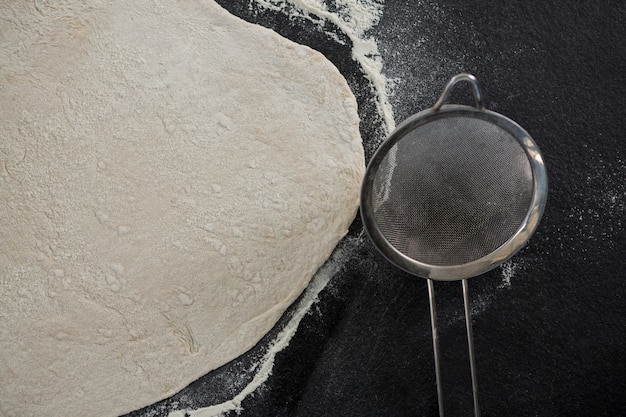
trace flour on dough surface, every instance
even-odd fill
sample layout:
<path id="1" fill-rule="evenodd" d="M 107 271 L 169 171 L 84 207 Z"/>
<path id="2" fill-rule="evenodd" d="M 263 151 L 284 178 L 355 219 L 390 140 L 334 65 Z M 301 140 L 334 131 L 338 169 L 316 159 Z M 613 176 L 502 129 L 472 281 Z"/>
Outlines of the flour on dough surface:
<path id="1" fill-rule="evenodd" d="M 246 351 L 263 336 L 298 295 L 346 231 L 357 210 L 359 187 L 364 167 L 355 100 L 338 71 L 319 54 L 231 16 L 212 2 L 5 2 L 0 5 L 0 100 L 6 104 L 0 111 L 0 405 L 0 416 L 62 415 L 115 416 L 155 402 Z"/>

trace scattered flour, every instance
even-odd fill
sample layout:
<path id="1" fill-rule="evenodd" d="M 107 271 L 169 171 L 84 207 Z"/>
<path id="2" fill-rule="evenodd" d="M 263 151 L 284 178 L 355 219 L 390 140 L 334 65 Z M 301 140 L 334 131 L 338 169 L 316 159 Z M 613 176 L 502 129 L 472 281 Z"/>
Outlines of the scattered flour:
<path id="1" fill-rule="evenodd" d="M 503 263 L 500 267 L 502 279 L 501 283 L 498 286 L 498 288 L 502 289 L 506 288 L 507 289 L 511 287 L 511 281 L 518 266 L 513 261 L 509 259 L 509 260 Z"/>
<path id="2" fill-rule="evenodd" d="M 471 282 L 474 281 L 470 279 L 470 313 L 473 318 L 488 309 L 497 298 L 499 291 L 491 291 L 474 294 L 471 294 Z M 514 262 L 512 258 L 499 265 L 501 280 L 495 290 L 508 290 L 512 286 L 511 282 L 516 273 L 520 268 L 523 269 L 523 262 L 518 259 Z M 457 306 L 454 306 L 455 313 L 449 319 L 444 322 L 442 327 L 447 327 L 458 324 L 460 322 L 465 320 L 463 309 Z"/>

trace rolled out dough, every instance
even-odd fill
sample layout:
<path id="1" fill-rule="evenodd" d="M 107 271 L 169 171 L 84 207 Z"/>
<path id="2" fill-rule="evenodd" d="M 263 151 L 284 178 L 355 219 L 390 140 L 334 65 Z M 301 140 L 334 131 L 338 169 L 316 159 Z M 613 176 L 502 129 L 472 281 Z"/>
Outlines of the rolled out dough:
<path id="1" fill-rule="evenodd" d="M 0 2 L 0 302 L 0 416 L 116 416 L 158 401 L 251 348 L 274 324 L 333 250 L 355 216 L 364 164 L 355 99 L 338 71 L 320 54 L 232 16 L 211 1 L 4 1 Z"/>

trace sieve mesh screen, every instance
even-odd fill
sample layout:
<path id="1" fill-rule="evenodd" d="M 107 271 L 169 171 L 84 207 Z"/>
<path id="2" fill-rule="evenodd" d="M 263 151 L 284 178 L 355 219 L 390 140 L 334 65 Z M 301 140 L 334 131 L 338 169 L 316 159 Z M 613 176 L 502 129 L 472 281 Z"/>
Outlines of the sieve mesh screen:
<path id="1" fill-rule="evenodd" d="M 400 252 L 414 260 L 432 265 L 445 266 L 461 265 L 489 255 L 514 235 L 523 223 L 530 207 L 533 193 L 532 169 L 527 156 L 519 142 L 505 130 L 493 123 L 477 118 L 462 116 L 436 119 L 415 128 L 393 145 L 382 159 L 374 176 L 372 194 L 372 202 L 374 219 L 383 236 Z"/>

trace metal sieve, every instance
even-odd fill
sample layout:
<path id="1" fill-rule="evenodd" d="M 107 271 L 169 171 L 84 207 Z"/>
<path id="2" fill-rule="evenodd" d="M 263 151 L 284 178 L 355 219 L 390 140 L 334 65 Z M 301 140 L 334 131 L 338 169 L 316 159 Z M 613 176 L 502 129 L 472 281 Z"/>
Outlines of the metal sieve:
<path id="1" fill-rule="evenodd" d="M 459 74 L 451 78 L 434 107 L 416 114 L 400 124 L 380 146 L 368 164 L 361 192 L 361 214 L 365 228 L 375 246 L 393 264 L 414 275 L 428 279 L 428 284 L 439 409 L 443 417 L 443 398 L 441 384 L 433 280 L 462 280 L 473 392 L 475 416 L 479 416 L 477 389 L 467 278 L 479 275 L 497 266 L 512 256 L 525 244 L 537 227 L 545 206 L 547 195 L 547 175 L 539 149 L 528 133 L 516 123 L 502 115 L 485 109 L 479 85 L 475 77 L 469 74 Z M 444 104 L 453 88 L 460 81 L 470 82 L 477 107 Z"/>

